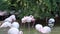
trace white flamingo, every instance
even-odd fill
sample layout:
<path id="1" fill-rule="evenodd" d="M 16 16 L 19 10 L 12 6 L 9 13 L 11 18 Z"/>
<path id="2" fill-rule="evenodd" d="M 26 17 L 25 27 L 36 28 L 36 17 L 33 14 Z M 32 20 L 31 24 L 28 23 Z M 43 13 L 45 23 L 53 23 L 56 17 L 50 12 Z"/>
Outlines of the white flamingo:
<path id="1" fill-rule="evenodd" d="M 18 22 L 13 22 L 10 29 L 8 30 L 8 34 L 23 34 L 23 31 L 19 31 L 18 27 L 19 29 L 19 25 Z"/>
<path id="2" fill-rule="evenodd" d="M 12 27 L 8 30 L 8 34 L 19 34 L 19 30 L 16 28 Z"/>
<path id="3" fill-rule="evenodd" d="M 0 27 L 0 28 L 4 27 L 8 27 L 9 26 L 10 27 L 11 26 L 11 22 L 16 20 L 15 15 L 11 15 L 11 16 L 5 19 L 4 22 Z"/>
<path id="4" fill-rule="evenodd" d="M 16 19 L 15 15 L 11 15 L 10 17 L 11 17 L 13 22 L 17 20 Z"/>
<path id="5" fill-rule="evenodd" d="M 19 34 L 23 34 L 23 31 L 19 31 Z"/>
<path id="6" fill-rule="evenodd" d="M 6 21 L 11 22 L 17 21 L 16 20 L 16 19 L 15 15 L 11 15 L 11 16 L 5 19 L 4 22 L 8 22 Z"/>
<path id="7" fill-rule="evenodd" d="M 19 28 L 19 23 L 17 22 L 13 22 L 11 26 L 12 27 Z"/>
<path id="8" fill-rule="evenodd" d="M 8 34 L 23 34 L 23 31 L 20 31 L 16 28 L 13 27 L 8 30 Z"/>
<path id="9" fill-rule="evenodd" d="M 0 28 L 5 27 L 11 27 L 11 23 L 9 22 L 4 22 L 0 27 Z"/>
<path id="10" fill-rule="evenodd" d="M 38 23 L 35 27 L 37 31 L 38 31 L 42 34 L 50 34 L 51 30 L 51 28 L 47 26 L 41 27 L 43 26 L 39 24 Z"/>
<path id="11" fill-rule="evenodd" d="M 12 21 L 11 17 L 9 17 L 5 19 L 4 22 L 12 22 Z"/>

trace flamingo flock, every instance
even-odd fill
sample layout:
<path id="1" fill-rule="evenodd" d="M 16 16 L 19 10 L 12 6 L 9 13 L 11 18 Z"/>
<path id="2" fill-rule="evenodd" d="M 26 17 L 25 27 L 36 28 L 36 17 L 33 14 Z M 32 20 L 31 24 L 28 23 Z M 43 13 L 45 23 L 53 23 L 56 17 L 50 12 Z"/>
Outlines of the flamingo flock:
<path id="1" fill-rule="evenodd" d="M 35 27 L 36 30 L 42 34 L 50 34 L 51 30 L 51 28 L 47 26 L 44 26 L 44 27 L 40 24 L 36 24 Z"/>
<path id="2" fill-rule="evenodd" d="M 11 15 L 11 16 L 5 19 L 4 22 L 0 27 L 0 28 L 5 27 L 5 28 L 10 27 L 8 31 L 8 34 L 23 34 L 23 31 L 19 31 L 19 24 L 20 23 L 16 22 L 16 18 L 15 15 Z M 36 30 L 42 34 L 50 34 L 51 30 L 51 28 L 47 26 L 42 27 L 44 26 L 40 24 L 36 24 L 35 27 Z M 31 15 L 29 16 L 24 16 L 21 20 L 22 23 L 26 23 L 26 22 L 30 23 L 31 22 L 35 22 L 35 18 Z M 33 23 L 33 27 L 34 25 L 36 23 Z"/>
<path id="3" fill-rule="evenodd" d="M 11 15 L 11 16 L 5 19 L 4 22 L 0 27 L 1 28 L 5 27 L 4 28 L 10 27 L 8 31 L 8 34 L 23 34 L 23 31 L 19 31 L 18 27 L 19 29 L 19 24 L 20 23 L 16 22 L 16 18 L 15 15 Z"/>

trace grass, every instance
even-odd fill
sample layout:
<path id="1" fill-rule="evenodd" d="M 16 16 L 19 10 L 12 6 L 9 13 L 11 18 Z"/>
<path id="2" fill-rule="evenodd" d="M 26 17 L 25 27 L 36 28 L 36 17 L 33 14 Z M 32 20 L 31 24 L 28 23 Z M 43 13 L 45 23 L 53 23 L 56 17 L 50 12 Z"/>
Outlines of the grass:
<path id="1" fill-rule="evenodd" d="M 21 30 L 25 33 L 23 34 L 41 34 L 33 28 L 30 28 L 30 33 L 29 33 L 28 28 L 20 28 L 20 30 Z M 54 27 L 54 30 L 53 28 L 51 34 L 60 34 L 60 27 Z M 0 34 L 7 34 L 8 29 L 7 31 L 8 28 L 6 29 L 7 28 L 4 28 L 0 29 Z"/>
<path id="2" fill-rule="evenodd" d="M 60 34 L 60 27 L 54 27 L 54 30 L 53 28 L 51 34 Z M 39 32 L 32 28 L 30 30 L 30 34 L 41 34 Z M 24 34 L 29 34 L 28 30 L 26 29 L 28 28 L 24 29 Z"/>

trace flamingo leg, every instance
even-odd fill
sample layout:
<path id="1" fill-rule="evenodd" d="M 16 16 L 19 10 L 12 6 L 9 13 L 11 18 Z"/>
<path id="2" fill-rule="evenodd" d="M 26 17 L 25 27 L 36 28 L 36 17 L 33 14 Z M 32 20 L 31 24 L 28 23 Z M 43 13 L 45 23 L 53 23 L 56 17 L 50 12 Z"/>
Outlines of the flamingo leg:
<path id="1" fill-rule="evenodd" d="M 34 20 L 32 27 L 34 27 L 35 22 Z"/>
<path id="2" fill-rule="evenodd" d="M 28 23 L 28 34 L 30 34 L 30 23 Z"/>

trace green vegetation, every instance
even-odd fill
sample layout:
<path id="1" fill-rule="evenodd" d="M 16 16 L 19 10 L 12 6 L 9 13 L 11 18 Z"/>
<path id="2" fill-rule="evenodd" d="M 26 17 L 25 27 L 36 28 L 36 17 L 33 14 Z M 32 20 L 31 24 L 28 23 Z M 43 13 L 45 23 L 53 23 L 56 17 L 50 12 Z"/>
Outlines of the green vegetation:
<path id="1" fill-rule="evenodd" d="M 14 11 L 19 13 L 18 17 L 21 19 L 22 17 L 26 15 L 30 15 L 30 14 L 34 16 L 36 18 L 43 19 L 47 17 L 55 17 L 56 14 L 60 15 L 60 0 L 0 0 L 0 10 L 9 10 L 7 11 L 16 10 Z M 19 11 L 20 9 L 20 13 Z"/>

